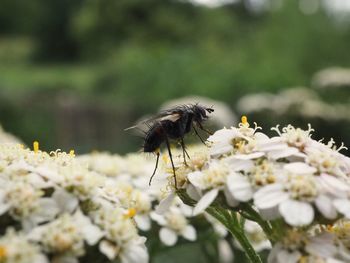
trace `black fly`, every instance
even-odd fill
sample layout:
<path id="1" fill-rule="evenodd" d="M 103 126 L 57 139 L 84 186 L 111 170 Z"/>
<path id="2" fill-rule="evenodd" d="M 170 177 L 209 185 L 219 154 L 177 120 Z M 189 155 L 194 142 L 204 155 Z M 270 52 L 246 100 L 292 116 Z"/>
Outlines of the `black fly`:
<path id="1" fill-rule="evenodd" d="M 155 168 L 150 179 L 149 184 L 151 184 L 152 179 L 157 169 L 160 153 L 160 146 L 165 142 L 171 162 L 174 176 L 175 188 L 177 188 L 177 183 L 176 179 L 175 168 L 172 157 L 169 140 L 175 140 L 179 142 L 182 148 L 184 161 L 186 165 L 186 155 L 189 159 L 189 156 L 185 149 L 184 136 L 193 129 L 194 132 L 205 145 L 205 143 L 197 131 L 196 127 L 210 134 L 212 134 L 202 126 L 203 122 L 208 119 L 207 113 L 212 113 L 214 109 L 205 107 L 198 104 L 192 105 L 183 105 L 175 107 L 171 109 L 160 112 L 159 114 L 151 118 L 141 122 L 140 124 L 146 124 L 148 130 L 144 131 L 144 138 L 143 151 L 155 153 L 157 157 Z M 138 126 L 134 126 L 127 129 L 135 128 Z"/>

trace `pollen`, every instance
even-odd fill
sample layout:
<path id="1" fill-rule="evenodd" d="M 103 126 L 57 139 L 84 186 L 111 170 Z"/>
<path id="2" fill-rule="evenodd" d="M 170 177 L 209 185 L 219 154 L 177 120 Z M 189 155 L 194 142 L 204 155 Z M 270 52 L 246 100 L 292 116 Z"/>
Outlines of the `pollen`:
<path id="1" fill-rule="evenodd" d="M 247 116 L 243 115 L 241 118 L 241 123 L 244 125 L 248 124 L 248 121 Z"/>
<path id="2" fill-rule="evenodd" d="M 124 215 L 124 218 L 133 218 L 136 214 L 136 209 L 134 208 L 129 208 Z"/>
<path id="3" fill-rule="evenodd" d="M 38 141 L 34 141 L 33 144 L 33 150 L 36 154 L 39 150 L 39 142 Z"/>
<path id="4" fill-rule="evenodd" d="M 73 157 L 75 157 L 75 153 L 74 149 L 72 149 L 69 151 L 69 155 Z"/>
<path id="5" fill-rule="evenodd" d="M 7 252 L 6 247 L 2 246 L 0 246 L 0 260 L 2 263 L 2 260 L 6 258 L 7 254 Z"/>

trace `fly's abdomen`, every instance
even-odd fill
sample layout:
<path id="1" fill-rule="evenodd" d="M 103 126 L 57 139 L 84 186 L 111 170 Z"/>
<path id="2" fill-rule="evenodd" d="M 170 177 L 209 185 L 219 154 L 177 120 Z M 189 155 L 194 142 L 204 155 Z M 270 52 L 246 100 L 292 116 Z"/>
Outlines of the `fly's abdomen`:
<path id="1" fill-rule="evenodd" d="M 163 127 L 158 123 L 152 126 L 146 134 L 144 141 L 143 150 L 145 152 L 155 152 L 160 146 L 164 141 L 166 136 Z"/>

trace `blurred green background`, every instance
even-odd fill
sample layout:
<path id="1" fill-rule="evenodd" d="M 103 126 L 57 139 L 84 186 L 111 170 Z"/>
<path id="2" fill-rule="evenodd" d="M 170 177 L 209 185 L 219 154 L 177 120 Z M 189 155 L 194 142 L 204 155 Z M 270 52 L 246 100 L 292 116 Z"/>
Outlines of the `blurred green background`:
<path id="1" fill-rule="evenodd" d="M 350 146 L 350 126 L 347 111 L 349 103 L 349 88 L 317 88 L 312 81 L 314 74 L 320 70 L 331 67 L 350 67 L 350 37 L 349 16 L 346 1 L 333 1 L 336 5 L 330 5 L 331 0 L 265 0 L 207 1 L 211 6 L 183 0 L 1 0 L 0 9 L 0 122 L 4 129 L 20 137 L 30 146 L 33 140 L 40 140 L 42 149 L 49 150 L 60 148 L 65 151 L 74 148 L 79 153 L 95 150 L 107 150 L 120 153 L 139 150 L 140 140 L 123 130 L 143 115 L 156 112 L 161 104 L 168 100 L 189 95 L 199 95 L 226 102 L 238 114 L 247 113 L 250 120 L 255 121 L 267 129 L 271 125 L 290 123 L 304 127 L 309 121 L 317 130 L 317 137 L 334 137 L 338 144 L 343 141 Z M 298 105 L 305 99 L 301 95 L 282 115 L 278 108 L 249 111 L 239 101 L 244 95 L 265 92 L 279 94 L 288 87 L 303 86 L 312 91 L 325 108 L 326 114 L 305 115 Z M 333 104 L 341 107 L 342 114 L 327 115 Z M 288 94 L 281 99 L 276 95 L 275 100 L 283 102 Z"/>

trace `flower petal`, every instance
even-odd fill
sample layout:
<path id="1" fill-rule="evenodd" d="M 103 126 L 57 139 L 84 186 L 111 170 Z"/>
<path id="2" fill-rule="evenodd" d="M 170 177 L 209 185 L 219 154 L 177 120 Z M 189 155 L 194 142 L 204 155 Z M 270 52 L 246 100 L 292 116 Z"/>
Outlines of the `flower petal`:
<path id="1" fill-rule="evenodd" d="M 155 208 L 156 213 L 161 214 L 165 213 L 168 210 L 172 203 L 176 195 L 174 192 L 171 192 L 167 197 L 160 201 L 159 205 Z"/>
<path id="2" fill-rule="evenodd" d="M 332 201 L 328 196 L 324 195 L 319 195 L 315 200 L 315 204 L 317 208 L 325 218 L 330 219 L 335 219 L 337 216 L 337 212 L 334 206 L 333 205 Z"/>
<path id="3" fill-rule="evenodd" d="M 79 202 L 77 198 L 72 194 L 62 189 L 58 189 L 53 193 L 52 197 L 56 202 L 60 211 L 61 212 L 65 212 L 72 213 L 75 209 L 77 206 Z"/>
<path id="4" fill-rule="evenodd" d="M 233 196 L 229 190 L 227 186 L 225 186 L 224 190 L 224 194 L 227 202 L 229 206 L 234 207 L 238 206 L 239 205 L 239 201 L 236 200 Z"/>
<path id="5" fill-rule="evenodd" d="M 160 230 L 159 235 L 160 239 L 164 244 L 168 246 L 172 246 L 176 244 L 178 237 L 177 239 L 177 234 L 172 230 L 168 228 L 164 227 L 163 226 Z"/>
<path id="6" fill-rule="evenodd" d="M 225 158 L 224 161 L 229 167 L 231 171 L 236 171 L 234 172 L 243 171 L 247 172 L 250 171 L 253 167 L 254 169 L 254 162 L 251 160 L 247 160 L 237 159 L 233 157 L 235 156 L 232 156 Z"/>
<path id="7" fill-rule="evenodd" d="M 195 207 L 193 211 L 193 214 L 194 216 L 199 214 L 205 211 L 206 208 L 214 201 L 218 194 L 219 190 L 217 189 L 213 189 L 204 194 Z"/>
<path id="8" fill-rule="evenodd" d="M 294 162 L 292 163 L 291 163 L 284 165 L 284 169 L 288 171 L 289 172 L 296 174 L 312 174 L 316 172 L 317 170 L 316 168 L 308 165 L 302 162 Z"/>
<path id="9" fill-rule="evenodd" d="M 325 173 L 323 173 L 318 177 L 318 181 L 323 189 L 325 191 L 339 198 L 343 198 L 347 196 L 347 194 L 350 190 L 350 186 L 334 176 L 329 175 Z"/>
<path id="10" fill-rule="evenodd" d="M 241 160 L 247 160 L 256 159 L 261 157 L 265 155 L 265 153 L 263 152 L 252 152 L 254 153 L 246 154 L 240 154 L 234 155 L 234 158 Z"/>
<path id="11" fill-rule="evenodd" d="M 111 242 L 104 240 L 102 240 L 99 244 L 99 248 L 100 252 L 106 256 L 109 260 L 113 260 L 116 256 L 117 255 L 117 251 L 115 247 Z"/>
<path id="12" fill-rule="evenodd" d="M 139 229 L 143 230 L 144 231 L 148 231 L 151 227 L 151 221 L 149 216 L 147 215 L 143 215 L 137 214 L 134 218 L 135 221 Z"/>
<path id="13" fill-rule="evenodd" d="M 283 191 L 283 186 L 280 184 L 275 183 L 277 184 L 273 184 L 267 185 L 258 190 L 254 195 L 254 203 L 258 209 L 268 209 L 272 208 L 276 206 L 280 203 L 288 199 L 288 194 Z"/>
<path id="14" fill-rule="evenodd" d="M 247 177 L 243 175 L 241 175 L 237 173 L 231 173 L 227 178 L 227 186 L 230 192 L 236 200 L 240 201 L 245 202 L 249 201 L 253 196 L 253 191 L 250 183 Z"/>
<path id="15" fill-rule="evenodd" d="M 183 231 L 181 232 L 183 233 L 181 233 L 184 238 L 191 241 L 195 241 L 197 237 L 195 228 L 191 225 L 187 225 Z"/>
<path id="16" fill-rule="evenodd" d="M 299 201 L 289 199 L 283 202 L 279 205 L 279 211 L 283 217 L 286 222 L 290 225 L 295 226 L 302 226 L 309 225 L 312 221 L 314 217 L 314 212 L 313 208 L 310 203 Z"/>
<path id="17" fill-rule="evenodd" d="M 190 181 L 192 185 L 200 189 L 205 189 L 205 186 L 203 180 L 203 173 L 200 171 L 194 171 L 196 172 L 189 173 L 187 176 L 188 180 Z"/>
<path id="18" fill-rule="evenodd" d="M 189 196 L 191 198 L 196 201 L 200 200 L 201 196 L 201 190 L 195 187 L 191 184 L 188 184 L 187 189 L 186 187 L 186 192 Z"/>
<path id="19" fill-rule="evenodd" d="M 308 253 L 324 258 L 328 258 L 333 256 L 337 251 L 337 250 L 334 244 L 334 236 L 328 233 L 323 233 L 311 238 L 310 242 L 307 243 L 305 249 Z"/>
<path id="20" fill-rule="evenodd" d="M 337 210 L 345 216 L 350 219 L 350 200 L 346 199 L 337 199 L 333 201 L 333 204 Z"/>

